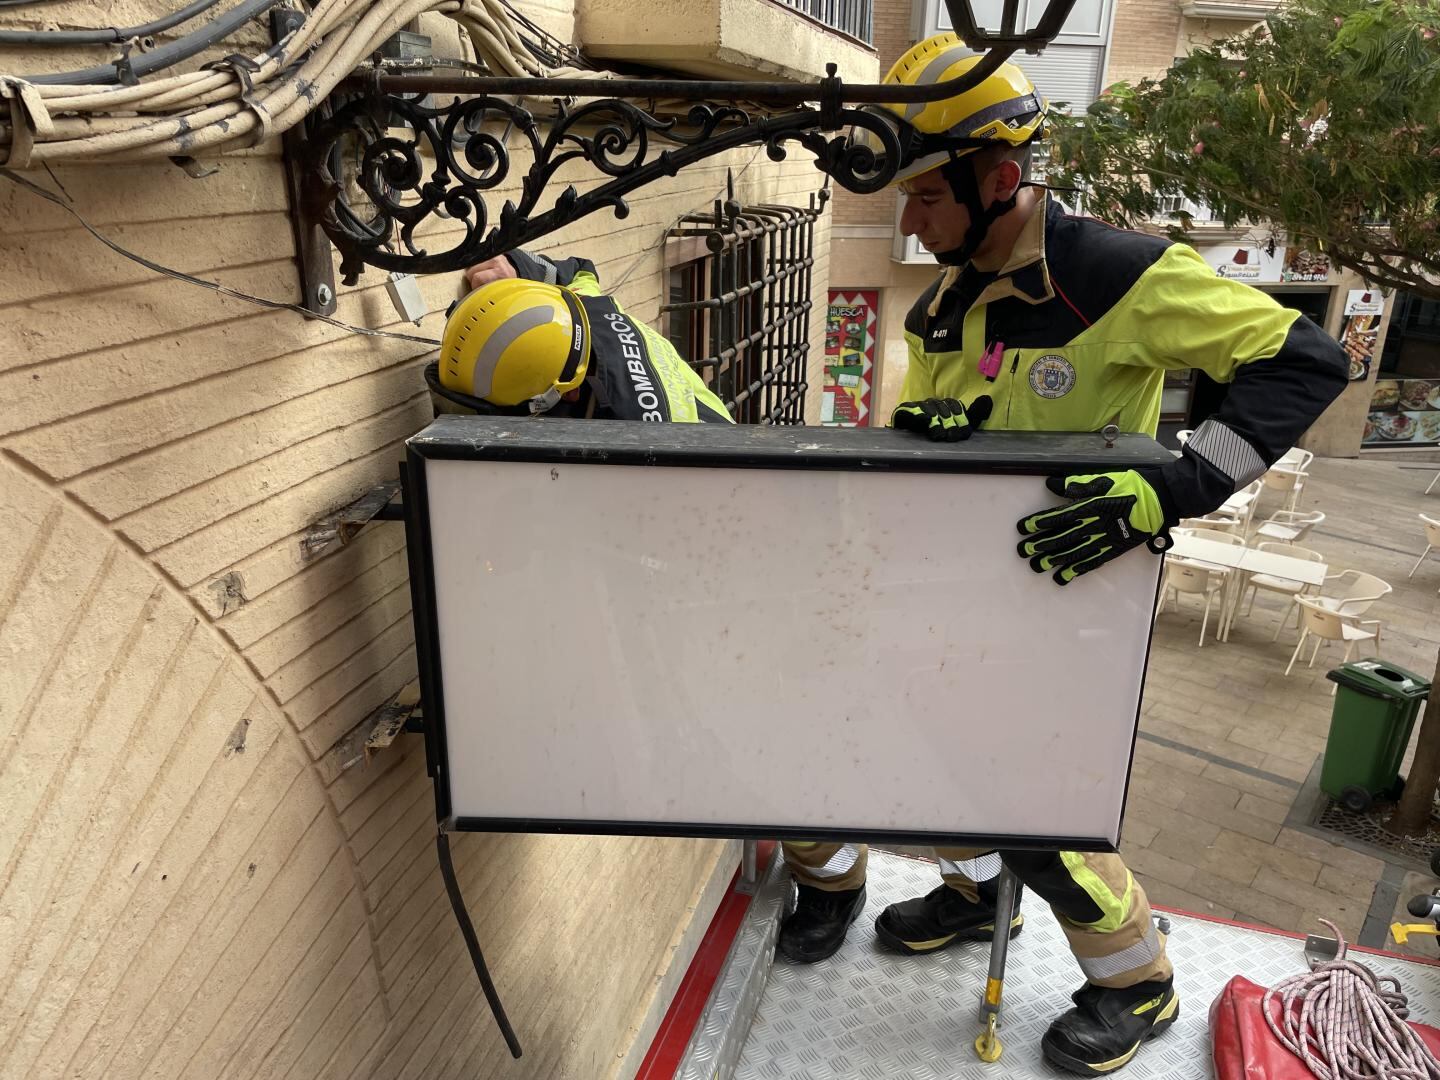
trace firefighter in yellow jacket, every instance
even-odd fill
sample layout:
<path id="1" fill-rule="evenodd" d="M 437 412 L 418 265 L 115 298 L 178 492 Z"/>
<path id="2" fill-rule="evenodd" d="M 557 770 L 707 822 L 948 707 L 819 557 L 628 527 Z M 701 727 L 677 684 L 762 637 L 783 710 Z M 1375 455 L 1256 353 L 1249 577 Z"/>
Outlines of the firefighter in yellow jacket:
<path id="1" fill-rule="evenodd" d="M 983 422 L 991 429 L 1094 431 L 1112 423 L 1129 432 L 1156 433 L 1165 371 L 1197 368 L 1230 387 L 1219 412 L 1198 427 L 1179 458 L 1162 468 L 1050 478 L 1046 486 L 1062 502 L 1019 521 L 1018 554 L 1061 586 L 1084 588 L 1075 581 L 1138 546 L 1163 547 L 1166 530 L 1182 517 L 1205 514 L 1266 472 L 1344 388 L 1347 368 L 1339 345 L 1312 323 L 1249 286 L 1220 278 L 1191 248 L 1068 214 L 1042 188 L 1026 183 L 1030 144 L 1042 134 L 1046 104 L 1020 69 L 1005 63 L 972 89 L 940 101 L 876 109 L 900 139 L 902 155 L 897 178 L 906 201 L 900 227 L 936 256 L 944 271 L 908 313 L 905 330 L 911 364 L 892 426 L 946 442 L 966 438 Z M 1042 1039 L 1043 1055 L 1056 1067 L 1087 1076 L 1121 1068 L 1179 1013 L 1172 969 L 1143 890 L 1117 854 L 937 850 L 944 883 L 926 896 L 887 906 L 875 923 L 879 941 L 904 953 L 923 953 L 991 935 L 995 914 L 994 878 L 1003 862 L 1052 906 L 1087 982 Z M 802 963 L 832 955 L 864 905 L 865 849 L 858 844 L 789 844 L 784 852 L 800 891 L 796 909 L 781 928 L 779 950 Z M 954 78 L 978 62 L 952 34 L 928 38 L 899 60 L 885 81 L 915 86 Z"/>
<path id="2" fill-rule="evenodd" d="M 613 298 L 603 294 L 593 264 L 577 257 L 558 260 L 518 250 L 468 268 L 465 278 L 473 291 L 451 307 L 438 360 L 428 365 L 425 375 L 439 412 L 524 414 L 663 422 L 733 422 L 722 402 L 664 337 L 623 311 Z"/>

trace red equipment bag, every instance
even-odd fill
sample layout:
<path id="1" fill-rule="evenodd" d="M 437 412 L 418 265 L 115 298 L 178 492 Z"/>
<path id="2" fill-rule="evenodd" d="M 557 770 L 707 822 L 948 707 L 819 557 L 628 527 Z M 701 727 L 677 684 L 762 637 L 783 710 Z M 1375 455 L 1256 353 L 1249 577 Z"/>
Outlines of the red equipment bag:
<path id="1" fill-rule="evenodd" d="M 1216 1080 L 1313 1080 L 1314 1075 L 1298 1057 L 1276 1038 L 1262 1013 L 1262 1006 L 1267 988 L 1255 984 L 1241 976 L 1234 976 L 1211 1005 L 1210 1014 L 1213 1060 Z M 1434 1053 L 1440 1056 L 1440 1029 L 1411 1021 L 1411 1027 Z M 1271 1006 L 1272 1017 L 1280 1019 L 1280 1004 L 1277 999 Z"/>

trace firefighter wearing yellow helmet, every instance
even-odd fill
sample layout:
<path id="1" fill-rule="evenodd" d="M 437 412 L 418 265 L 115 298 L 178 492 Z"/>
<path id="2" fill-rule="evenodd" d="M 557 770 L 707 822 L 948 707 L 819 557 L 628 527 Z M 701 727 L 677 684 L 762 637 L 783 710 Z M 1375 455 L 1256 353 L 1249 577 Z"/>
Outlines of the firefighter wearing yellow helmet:
<path id="1" fill-rule="evenodd" d="M 935 254 L 940 262 L 962 266 L 982 244 L 990 224 L 1015 206 L 1015 195 L 986 204 L 979 193 L 976 163 L 964 159 L 980 150 L 999 148 L 1023 149 L 1044 136 L 1048 104 L 1022 69 L 1006 61 L 978 84 L 954 96 L 934 101 L 879 106 L 871 110 L 893 128 L 900 145 L 900 163 L 892 182 L 897 184 L 937 169 L 948 182 L 955 201 L 969 212 L 969 228 L 960 247 Z M 983 59 L 969 51 L 954 34 L 944 34 L 921 41 L 895 63 L 883 82 L 890 85 L 921 86 L 947 82 L 967 74 Z"/>
<path id="2" fill-rule="evenodd" d="M 438 412 L 541 414 L 661 422 L 732 422 L 723 404 L 665 338 L 626 313 L 601 290 L 592 263 L 578 258 L 555 260 L 518 250 L 471 268 L 467 278 L 480 284 L 450 310 L 438 360 L 427 367 L 426 376 Z"/>
<path id="3" fill-rule="evenodd" d="M 1297 440 L 1346 385 L 1347 364 L 1338 344 L 1309 320 L 1248 285 L 1220 278 L 1198 254 L 1183 245 L 1072 215 L 1027 177 L 1030 144 L 1044 133 L 1046 103 L 1020 69 L 1007 63 L 973 87 L 936 102 L 876 107 L 872 115 L 891 125 L 900 149 L 897 176 L 905 202 L 899 226 L 938 258 L 943 273 L 914 303 L 904 322 L 910 363 L 892 425 L 939 441 L 966 439 L 982 423 L 1002 429 L 1095 432 L 1114 422 L 1124 431 L 1156 435 L 1166 371 L 1200 369 L 1229 389 L 1214 416 L 1190 416 L 1195 431 L 1174 462 L 1161 468 L 1048 478 L 1052 505 L 1019 521 L 1019 555 L 1059 585 L 1105 591 L 1103 566 L 1147 546 L 1156 549 L 1179 518 L 1204 515 L 1259 477 Z M 943 884 L 923 896 L 887 906 L 874 923 L 879 942 L 902 953 L 924 953 L 991 937 L 996 916 L 996 877 L 1004 864 L 1052 907 L 1085 979 L 1070 1008 L 1051 1024 L 1041 1042 L 1046 1061 L 1073 1074 L 1101 1075 L 1123 1067 L 1179 1014 L 1172 967 L 1143 890 L 1118 854 L 938 849 Z M 797 906 L 780 928 L 778 948 L 794 961 L 813 962 L 834 954 L 865 904 L 865 851 L 863 844 L 786 843 L 785 856 L 799 887 Z M 955 78 L 979 63 L 951 33 L 920 42 L 896 63 L 885 80 L 893 85 L 932 85 Z M 935 620 L 921 603 L 917 617 Z"/>

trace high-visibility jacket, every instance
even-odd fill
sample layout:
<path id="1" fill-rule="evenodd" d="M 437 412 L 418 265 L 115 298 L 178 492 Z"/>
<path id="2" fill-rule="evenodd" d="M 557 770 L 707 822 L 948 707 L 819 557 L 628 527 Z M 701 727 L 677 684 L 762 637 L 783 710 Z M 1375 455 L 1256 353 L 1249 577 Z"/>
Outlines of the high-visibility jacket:
<path id="1" fill-rule="evenodd" d="M 1197 368 L 1231 387 L 1219 412 L 1198 427 L 1175 464 L 1162 470 L 1172 509 L 1183 516 L 1207 512 L 1259 476 L 1294 443 L 1345 386 L 1348 367 L 1339 344 L 1308 319 L 1251 286 L 1221 277 L 1190 247 L 1067 213 L 1046 194 L 993 281 L 949 267 L 910 309 L 904 329 L 911 361 L 901 400 L 947 397 L 967 402 L 987 393 L 995 405 L 985 429 L 1096 431 L 1113 422 L 1123 431 L 1156 434 L 1165 371 Z"/>
<path id="2" fill-rule="evenodd" d="M 547 414 L 662 422 L 707 422 L 734 423 L 721 400 L 711 391 L 670 342 L 646 324 L 627 315 L 613 298 L 603 294 L 593 263 L 581 258 L 553 259 L 519 250 L 507 254 L 519 277 L 564 286 L 579 295 L 590 325 L 591 355 L 579 402 L 561 402 Z"/>

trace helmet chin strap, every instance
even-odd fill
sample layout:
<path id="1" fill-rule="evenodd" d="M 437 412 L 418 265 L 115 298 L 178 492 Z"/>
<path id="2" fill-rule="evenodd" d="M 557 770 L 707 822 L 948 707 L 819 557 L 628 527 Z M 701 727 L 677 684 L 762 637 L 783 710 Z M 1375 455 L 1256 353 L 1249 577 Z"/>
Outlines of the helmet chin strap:
<path id="1" fill-rule="evenodd" d="M 540 394 L 531 398 L 528 403 L 529 413 L 533 415 L 540 415 L 550 411 L 560 401 L 562 396 L 559 390 L 553 386 Z"/>
<path id="2" fill-rule="evenodd" d="M 1015 207 L 1020 184 L 1008 199 L 992 203 L 988 208 L 983 205 L 979 189 L 979 182 L 971 155 L 960 157 L 952 151 L 950 161 L 940 167 L 941 175 L 949 182 L 954 201 L 967 209 L 970 223 L 960 247 L 936 254 L 937 261 L 943 265 L 962 266 L 968 264 L 984 242 L 992 223 Z"/>

